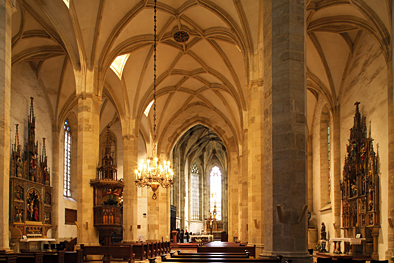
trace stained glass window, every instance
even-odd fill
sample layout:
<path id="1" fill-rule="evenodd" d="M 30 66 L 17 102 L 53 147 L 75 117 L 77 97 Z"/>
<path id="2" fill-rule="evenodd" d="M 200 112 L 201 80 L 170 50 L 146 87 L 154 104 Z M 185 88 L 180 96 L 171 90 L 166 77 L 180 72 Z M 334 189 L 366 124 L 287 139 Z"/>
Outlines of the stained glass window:
<path id="1" fill-rule="evenodd" d="M 200 190 L 199 183 L 199 171 L 197 165 L 193 165 L 191 172 L 191 189 L 190 187 L 191 195 L 191 219 L 194 220 L 198 220 L 200 219 L 199 210 L 199 188 Z"/>
<path id="2" fill-rule="evenodd" d="M 70 186 L 71 166 L 71 136 L 70 127 L 67 119 L 64 124 L 64 196 L 69 197 L 71 196 Z"/>
<path id="3" fill-rule="evenodd" d="M 216 218 L 216 220 L 221 220 L 221 188 L 222 178 L 220 168 L 216 166 L 212 168 L 210 175 L 210 211 L 213 218 L 217 217 Z"/>

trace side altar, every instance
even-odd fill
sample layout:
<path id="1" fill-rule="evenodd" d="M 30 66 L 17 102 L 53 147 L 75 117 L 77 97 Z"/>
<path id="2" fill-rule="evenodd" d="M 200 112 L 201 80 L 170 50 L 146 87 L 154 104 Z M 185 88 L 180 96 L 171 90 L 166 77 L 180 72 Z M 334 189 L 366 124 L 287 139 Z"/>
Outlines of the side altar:
<path id="1" fill-rule="evenodd" d="M 366 118 L 360 114 L 359 107 L 360 102 L 355 102 L 356 108 L 354 119 L 354 125 L 350 130 L 345 161 L 343 169 L 343 179 L 341 183 L 342 201 L 342 229 L 344 230 L 345 238 L 351 238 L 352 240 L 357 236 L 362 238 L 368 247 L 372 247 L 374 251 L 368 251 L 367 246 L 363 248 L 363 254 L 367 256 L 371 255 L 372 259 L 378 260 L 378 239 L 380 224 L 379 187 L 378 157 L 375 153 L 371 136 L 371 127 L 367 136 L 367 131 Z M 357 254 L 357 252 L 352 244 L 352 252 Z"/>
<path id="2" fill-rule="evenodd" d="M 34 239 L 40 239 L 40 243 L 43 239 L 47 240 L 47 232 L 52 227 L 51 223 L 52 189 L 50 185 L 50 169 L 48 166 L 45 142 L 45 137 L 42 142 L 41 157 L 38 153 L 38 142 L 35 141 L 35 118 L 34 113 L 33 98 L 31 98 L 30 113 L 28 117 L 28 123 L 27 142 L 23 153 L 19 141 L 19 125 L 16 124 L 15 142 L 12 146 L 10 165 L 10 203 L 9 226 L 11 234 L 10 248 L 19 253 L 19 249 L 33 249 L 29 244 L 33 244 Z M 39 245 L 32 250 L 40 250 Z M 28 239 L 30 242 L 23 242 Z"/>

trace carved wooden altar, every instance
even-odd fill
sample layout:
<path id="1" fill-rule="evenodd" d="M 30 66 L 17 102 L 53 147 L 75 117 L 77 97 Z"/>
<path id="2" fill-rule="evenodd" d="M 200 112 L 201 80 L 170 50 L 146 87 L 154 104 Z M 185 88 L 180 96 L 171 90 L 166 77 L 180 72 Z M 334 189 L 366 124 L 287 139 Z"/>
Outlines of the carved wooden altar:
<path id="1" fill-rule="evenodd" d="M 111 245 L 111 236 L 116 235 L 121 232 L 122 226 L 122 200 L 124 184 L 122 180 L 117 180 L 117 170 L 111 153 L 110 136 L 109 128 L 107 128 L 107 141 L 104 155 L 102 159 L 102 166 L 98 168 L 98 178 L 90 182 L 94 189 L 94 225 L 99 231 L 101 241 L 106 245 Z"/>
<path id="2" fill-rule="evenodd" d="M 373 246 L 372 259 L 378 259 L 377 244 L 380 225 L 379 198 L 379 178 L 377 168 L 377 157 L 374 151 L 372 138 L 369 130 L 369 135 L 367 136 L 366 118 L 361 116 L 359 109 L 359 102 L 355 102 L 356 110 L 354 118 L 354 125 L 350 130 L 349 144 L 347 146 L 347 152 L 343 172 L 343 181 L 341 182 L 342 200 L 342 227 L 345 231 L 345 236 L 354 238 L 358 234 L 362 234 L 362 236 L 373 242 Z"/>
<path id="3" fill-rule="evenodd" d="M 35 118 L 34 113 L 33 98 L 31 98 L 30 113 L 28 117 L 28 136 L 26 145 L 23 153 L 19 141 L 19 125 L 16 124 L 15 142 L 12 146 L 11 160 L 10 165 L 10 228 L 12 241 L 17 242 L 24 236 L 28 238 L 46 238 L 47 232 L 51 227 L 51 220 L 52 188 L 50 185 L 50 170 L 48 166 L 46 152 L 45 138 L 43 138 L 41 156 L 38 155 L 38 142 L 35 141 Z"/>

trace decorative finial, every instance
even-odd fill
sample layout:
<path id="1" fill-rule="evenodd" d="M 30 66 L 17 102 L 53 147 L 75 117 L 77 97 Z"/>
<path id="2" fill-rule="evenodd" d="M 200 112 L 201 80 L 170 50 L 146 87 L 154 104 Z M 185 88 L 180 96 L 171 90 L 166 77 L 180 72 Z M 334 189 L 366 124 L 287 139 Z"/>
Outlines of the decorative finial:
<path id="1" fill-rule="evenodd" d="M 43 152 L 42 154 L 45 158 L 46 156 L 46 147 L 45 142 L 46 138 L 42 138 L 43 140 Z"/>
<path id="2" fill-rule="evenodd" d="M 30 121 L 33 121 L 34 117 L 34 109 L 33 102 L 34 98 L 32 97 L 30 97 L 31 101 L 30 112 Z"/>
<path id="3" fill-rule="evenodd" d="M 16 148 L 19 148 L 19 130 L 18 128 L 19 124 L 16 124 L 16 129 L 15 140 L 14 151 L 16 151 Z"/>
<path id="4" fill-rule="evenodd" d="M 105 154 L 109 156 L 111 153 L 110 137 L 110 127 L 108 124 L 107 129 L 107 138 L 106 147 Z"/>

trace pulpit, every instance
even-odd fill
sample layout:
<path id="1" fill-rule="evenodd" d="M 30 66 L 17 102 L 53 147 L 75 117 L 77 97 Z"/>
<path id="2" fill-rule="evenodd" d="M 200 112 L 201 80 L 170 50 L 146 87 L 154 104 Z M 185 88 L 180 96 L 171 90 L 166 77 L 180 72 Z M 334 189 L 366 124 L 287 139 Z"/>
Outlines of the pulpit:
<path id="1" fill-rule="evenodd" d="M 109 127 L 107 127 L 107 141 L 104 154 L 102 160 L 102 165 L 98 169 L 98 178 L 95 180 L 91 180 L 90 184 L 94 189 L 94 226 L 98 229 L 100 240 L 107 246 L 111 245 L 111 239 L 114 234 L 122 231 L 122 197 L 124 185 L 123 180 L 117 180 L 117 170 L 114 164 L 114 160 L 111 153 L 111 144 Z"/>

